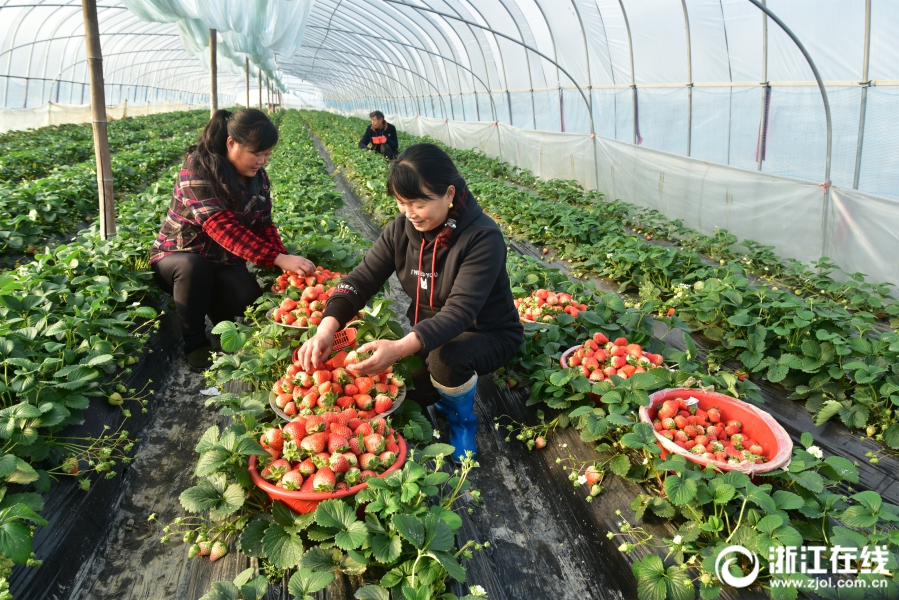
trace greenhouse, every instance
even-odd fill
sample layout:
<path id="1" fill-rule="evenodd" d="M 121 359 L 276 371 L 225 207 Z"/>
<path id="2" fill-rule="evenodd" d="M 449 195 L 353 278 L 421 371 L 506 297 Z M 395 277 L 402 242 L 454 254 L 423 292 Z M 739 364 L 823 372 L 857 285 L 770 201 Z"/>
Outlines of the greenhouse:
<path id="1" fill-rule="evenodd" d="M 0 479 L 0 600 L 167 598 L 190 600 L 333 600 L 899 598 L 899 62 L 899 3 L 866 0 L 0 0 Z"/>

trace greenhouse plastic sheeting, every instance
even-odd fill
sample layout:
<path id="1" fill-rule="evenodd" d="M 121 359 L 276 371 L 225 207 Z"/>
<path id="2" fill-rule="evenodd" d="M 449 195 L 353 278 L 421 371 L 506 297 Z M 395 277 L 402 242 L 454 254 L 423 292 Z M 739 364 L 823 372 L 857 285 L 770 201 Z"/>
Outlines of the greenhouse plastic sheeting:
<path id="1" fill-rule="evenodd" d="M 63 105 L 50 103 L 35 108 L 19 109 L 0 108 L 0 133 L 15 130 L 33 129 L 45 126 L 84 123 L 91 122 L 91 105 Z M 206 104 L 198 105 L 190 105 L 179 103 L 133 103 L 126 101 L 114 106 L 107 106 L 107 119 L 112 120 L 167 112 L 191 110 L 208 107 Z"/>
<path id="2" fill-rule="evenodd" d="M 427 135 L 457 148 L 475 149 L 530 171 L 537 177 L 576 180 L 585 187 L 603 192 L 608 200 L 618 199 L 656 210 L 670 219 L 681 219 L 685 225 L 710 235 L 723 228 L 742 240 L 750 239 L 773 247 L 779 255 L 811 263 L 826 255 L 848 273 L 862 272 L 872 280 L 899 284 L 899 199 L 831 186 L 827 197 L 822 186 L 812 182 L 743 169 L 646 148 L 598 136 L 591 141 L 590 135 L 532 131 L 489 122 L 468 122 L 390 115 L 386 118 L 399 129 L 414 135 Z M 364 110 L 356 110 L 351 116 L 368 117 Z M 825 201 L 832 203 L 825 212 Z"/>

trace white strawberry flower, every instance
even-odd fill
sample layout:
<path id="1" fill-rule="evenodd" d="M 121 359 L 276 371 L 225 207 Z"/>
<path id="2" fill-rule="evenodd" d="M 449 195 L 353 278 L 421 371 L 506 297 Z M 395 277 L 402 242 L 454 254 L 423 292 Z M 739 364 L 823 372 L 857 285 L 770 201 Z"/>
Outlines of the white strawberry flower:
<path id="1" fill-rule="evenodd" d="M 488 598 L 488 595 L 486 591 L 482 586 L 478 585 L 474 585 L 469 588 L 470 594 L 475 597 L 482 598 Z"/>
<path id="2" fill-rule="evenodd" d="M 585 475 L 580 475 L 579 477 L 578 475 L 577 482 L 581 485 L 582 485 L 586 484 L 587 480 L 587 479 Z"/>
<path id="3" fill-rule="evenodd" d="M 672 540 L 675 545 L 680 545 L 682 541 L 682 536 L 680 535 L 676 535 Z"/>
<path id="4" fill-rule="evenodd" d="M 440 439 L 440 431 L 436 429 L 433 432 L 433 437 L 436 439 Z M 497 424 L 497 428 L 498 430 L 498 426 Z"/>
<path id="5" fill-rule="evenodd" d="M 817 446 L 813 445 L 807 449 L 807 452 L 816 458 L 820 460 L 823 456 L 823 452 L 821 448 Z"/>

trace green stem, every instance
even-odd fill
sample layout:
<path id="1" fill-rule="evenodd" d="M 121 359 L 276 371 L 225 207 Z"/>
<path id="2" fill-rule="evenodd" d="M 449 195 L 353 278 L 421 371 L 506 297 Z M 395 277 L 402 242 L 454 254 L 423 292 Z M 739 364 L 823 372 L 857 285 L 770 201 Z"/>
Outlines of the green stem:
<path id="1" fill-rule="evenodd" d="M 731 532 L 727 539 L 726 538 L 725 543 L 728 543 L 736 532 L 740 527 L 745 510 L 745 508 L 748 502 L 748 496 L 746 496 L 743 503 L 737 523 L 735 527 Z"/>

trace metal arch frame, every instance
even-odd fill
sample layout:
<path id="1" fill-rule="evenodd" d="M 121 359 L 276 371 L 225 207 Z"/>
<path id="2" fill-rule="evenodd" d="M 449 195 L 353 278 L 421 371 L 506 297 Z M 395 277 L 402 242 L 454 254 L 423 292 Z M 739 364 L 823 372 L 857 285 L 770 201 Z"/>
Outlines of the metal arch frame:
<path id="1" fill-rule="evenodd" d="M 445 104 L 439 89 L 431 82 L 421 75 L 413 71 L 407 67 L 400 66 L 393 63 L 382 60 L 378 58 L 342 50 L 330 48 L 325 48 L 319 47 L 320 50 L 335 52 L 367 59 L 381 63 L 386 64 L 408 71 L 412 74 L 422 79 L 436 91 L 444 109 L 444 114 L 447 113 Z"/>
<path id="2" fill-rule="evenodd" d="M 410 44 L 390 39 L 391 44 L 398 44 L 410 47 L 420 52 L 423 52 L 434 55 L 443 60 L 448 61 L 468 72 L 482 84 L 486 87 L 486 85 L 482 79 L 472 70 L 461 63 L 437 53 L 436 52 L 410 45 Z M 350 35 L 365 36 L 360 32 L 356 32 L 348 30 L 337 30 L 338 33 Z"/>
<path id="3" fill-rule="evenodd" d="M 356 76 L 360 79 L 372 83 L 380 84 L 381 82 L 371 79 L 362 76 L 357 73 L 350 71 L 339 70 L 339 72 L 343 72 L 352 75 Z M 411 90 L 408 89 L 402 82 L 383 73 L 378 72 L 378 74 L 388 78 L 394 79 L 400 86 L 405 88 L 411 95 Z M 322 59 L 328 62 L 332 62 L 333 63 L 338 61 L 330 59 Z M 316 71 L 310 71 L 310 75 L 314 75 Z M 358 67 L 358 65 L 353 64 L 350 66 Z M 337 64 L 343 64 L 342 62 Z"/>
<path id="4" fill-rule="evenodd" d="M 408 24 L 400 22 L 395 15 L 382 11 L 380 7 L 370 6 L 372 11 L 377 10 L 381 19 L 388 19 L 393 22 L 398 31 L 401 28 L 409 31 L 414 35 L 418 36 L 409 28 Z M 422 61 L 420 56 L 416 58 L 414 54 L 404 55 L 397 53 L 398 57 L 408 64 L 414 64 L 426 71 L 424 61 Z M 410 93 L 409 98 L 414 100 L 418 108 L 418 112 L 421 112 L 421 105 L 419 95 L 414 93 Z M 357 8 L 347 4 L 344 11 L 347 13 L 357 14 Z M 414 88 L 418 87 L 416 80 L 410 78 L 404 73 L 404 77 L 408 78 L 408 83 Z M 394 92 L 394 97 L 402 97 L 398 93 Z M 367 39 L 365 41 L 366 45 L 370 45 Z M 338 18 L 344 17 L 342 13 Z M 371 15 L 365 15 L 366 18 Z M 319 45 L 325 41 L 323 40 Z"/>
<path id="5" fill-rule="evenodd" d="M 598 4 L 594 4 L 595 7 L 599 16 L 603 31 L 603 36 L 605 40 L 607 52 L 609 59 L 609 66 L 612 83 L 614 86 L 616 81 L 615 66 L 612 59 L 611 48 L 609 40 L 608 32 L 605 25 L 605 18 Z M 614 124 L 613 131 L 614 139 L 617 139 L 617 95 L 613 95 L 614 109 Z M 591 102 L 592 100 L 592 88 L 591 90 Z"/>
<path id="6" fill-rule="evenodd" d="M 563 89 L 559 72 L 561 67 L 558 63 L 558 54 L 553 29 L 539 0 L 534 0 L 534 3 L 540 12 L 549 33 L 552 45 L 553 55 L 552 61 L 556 68 L 556 79 L 558 87 L 560 126 L 560 131 L 565 132 Z M 592 118 L 592 103 L 584 96 L 585 102 Z M 577 87 L 577 83 L 566 71 L 566 74 L 569 78 Z M 591 122 L 591 132 L 593 129 Z"/>
<path id="7" fill-rule="evenodd" d="M 859 128 L 855 162 L 853 180 L 853 189 L 857 190 L 859 185 L 865 129 L 867 96 L 868 89 L 871 84 L 869 76 L 870 41 L 871 19 L 871 0 L 866 0 L 865 17 L 865 29 L 864 52 L 863 67 L 861 83 L 862 91 L 861 89 Z"/>
<path id="8" fill-rule="evenodd" d="M 456 57 L 457 45 L 468 53 L 467 45 L 461 42 L 457 44 L 448 40 L 446 32 L 429 19 L 424 22 L 436 31 L 437 37 L 427 31 L 421 23 L 398 11 L 387 11 L 377 6 L 380 17 L 391 22 L 397 32 L 406 31 L 409 36 L 417 38 L 424 47 L 426 38 L 434 47 L 439 47 L 438 39 L 442 38 L 447 49 Z M 421 65 L 425 64 L 420 55 L 416 59 L 416 55 L 410 52 L 409 58 L 413 62 Z M 419 51 L 422 49 L 410 44 L 388 40 Z M 462 94 L 461 79 L 457 71 L 457 79 L 460 85 L 459 89 Z M 427 51 L 426 53 L 437 56 L 442 56 L 434 51 Z M 439 72 L 437 65 L 432 62 L 433 67 L 435 72 Z M 344 32 L 357 33 L 349 29 L 345 29 Z M 451 89 L 447 80 L 447 90 Z M 351 7 L 345 7 L 348 13 Z M 463 106 L 463 119 L 464 117 L 464 104 Z M 414 101 L 418 102 L 417 96 Z"/>
<path id="9" fill-rule="evenodd" d="M 562 67 L 555 61 L 538 50 L 532 48 L 523 42 L 512 37 L 492 29 L 464 19 L 426 7 L 417 6 L 406 3 L 400 0 L 383 0 L 386 2 L 407 7 L 416 10 L 430 12 L 443 17 L 461 21 L 468 25 L 491 31 L 490 32 L 505 38 L 530 50 L 542 58 L 554 64 L 560 71 L 566 75 L 579 92 L 586 105 L 589 107 L 589 103 L 579 83 Z"/>
<path id="10" fill-rule="evenodd" d="M 723 8 L 723 0 L 719 0 L 719 7 L 721 14 L 723 34 L 724 33 L 725 48 L 727 59 L 729 79 L 732 84 L 733 78 L 731 60 L 731 56 L 729 50 L 729 42 L 727 34 L 727 26 Z M 730 164 L 731 152 L 732 124 L 732 111 L 733 89 L 731 86 L 728 93 L 728 124 L 727 147 L 727 159 L 725 164 Z M 767 42 L 765 47 L 767 50 Z"/>
<path id="11" fill-rule="evenodd" d="M 788 26 L 774 13 L 758 0 L 747 0 L 765 13 L 769 17 L 791 38 L 806 59 L 814 75 L 820 91 L 824 107 L 826 123 L 826 149 L 824 181 L 821 185 L 824 189 L 824 197 L 822 215 L 822 244 L 820 256 L 825 256 L 828 238 L 826 234 L 830 221 L 831 203 L 830 184 L 832 145 L 832 118 L 829 101 L 822 77 L 806 48 Z"/>
<path id="12" fill-rule="evenodd" d="M 493 121 L 498 120 L 498 114 L 492 98 L 490 82 L 490 69 L 486 57 L 483 46 L 472 26 L 480 27 L 479 25 L 466 21 L 460 16 L 454 17 L 440 13 L 432 9 L 426 9 L 427 12 L 432 12 L 441 16 L 455 18 L 465 23 L 481 56 L 485 78 L 486 76 L 487 85 L 484 90 L 491 102 L 491 108 L 493 115 Z M 480 113 L 480 105 L 477 98 L 478 90 L 472 85 L 472 93 L 474 98 L 477 117 L 478 122 L 481 120 Z M 460 44 L 467 49 L 467 46 L 461 36 L 459 37 Z M 432 23 L 435 29 L 442 31 L 442 28 L 435 23 Z M 425 14 L 424 17 L 431 23 L 431 17 Z M 455 7 L 451 7 L 458 16 L 459 14 Z M 411 6 L 403 3 L 398 3 L 407 6 Z M 471 62 L 472 68 L 475 63 Z"/>
<path id="13" fill-rule="evenodd" d="M 635 79 L 635 70 L 632 35 L 626 11 L 624 7 L 623 0 L 618 0 L 625 23 L 628 39 L 630 62 L 632 97 L 633 128 L 632 143 L 637 146 L 638 140 L 638 130 L 639 126 L 638 119 L 638 104 L 637 89 Z"/>
<path id="14" fill-rule="evenodd" d="M 585 27 L 576 0 L 571 0 L 571 3 L 575 11 L 580 27 L 584 44 L 586 70 L 587 76 L 587 87 L 590 91 L 589 104 L 588 108 L 589 112 L 591 129 L 590 134 L 595 136 L 595 131 L 593 119 L 593 113 L 592 80 L 590 65 L 589 50 Z"/>
<path id="15" fill-rule="evenodd" d="M 398 17 L 398 15 L 384 10 L 377 6 L 370 6 L 372 11 L 378 11 L 379 19 L 386 19 L 392 21 L 397 30 L 401 28 L 412 34 L 415 37 L 422 41 L 418 33 L 413 30 L 409 23 L 402 22 Z M 407 64 L 414 64 L 427 72 L 425 62 L 422 58 L 411 53 L 407 55 L 397 52 L 397 56 L 402 58 Z M 354 6 L 346 5 L 344 14 L 358 14 L 360 9 Z M 414 101 L 418 106 L 419 113 L 421 113 L 421 105 L 420 100 L 417 94 L 413 94 Z M 414 89 L 418 87 L 415 80 L 409 78 L 409 82 Z M 367 45 L 372 46 L 367 38 L 364 38 Z M 345 16 L 342 13 L 341 17 Z"/>
<path id="16" fill-rule="evenodd" d="M 532 121 L 534 130 L 536 130 L 536 111 L 533 93 L 534 89 L 533 80 L 533 74 L 531 70 L 530 58 L 527 49 L 523 49 L 527 69 L 530 97 L 532 112 Z M 516 27 L 522 40 L 525 39 L 524 31 L 515 16 L 506 4 L 506 0 L 497 0 L 505 8 Z M 511 105 L 510 92 L 507 87 L 506 93 L 509 104 L 510 121 L 510 125 L 514 125 L 512 115 L 512 109 Z M 530 30 L 530 24 L 525 17 L 525 22 Z"/>
<path id="17" fill-rule="evenodd" d="M 495 57 L 499 56 L 499 61 L 502 67 L 501 74 L 504 87 L 508 95 L 509 86 L 506 71 L 506 61 L 504 56 L 495 31 L 490 31 L 493 35 L 493 44 L 491 47 L 489 38 L 485 35 L 484 38 L 490 52 L 494 57 L 494 64 L 496 64 Z M 473 2 L 465 0 L 456 0 L 460 2 L 465 2 L 469 5 L 466 9 L 475 11 L 482 21 L 488 22 L 483 13 L 477 8 Z M 489 88 L 486 92 L 491 102 L 495 122 L 499 122 L 499 116 L 493 97 L 493 90 Z M 521 36 L 521 31 L 514 19 L 510 18 Z M 511 106 L 509 101 L 509 112 L 511 121 Z M 444 0 L 445 4 L 449 4 L 449 0 Z M 458 10 L 454 8 L 454 12 L 460 14 Z M 500 5 L 505 9 L 505 7 L 500 1 Z M 498 69 L 497 76 L 501 75 L 500 74 Z"/>
<path id="18" fill-rule="evenodd" d="M 684 17 L 686 32 L 687 83 L 688 99 L 687 133 L 686 146 L 686 156 L 691 157 L 692 128 L 693 107 L 692 96 L 693 89 L 692 66 L 691 34 L 688 10 L 686 4 L 686 0 L 681 0 Z"/>

